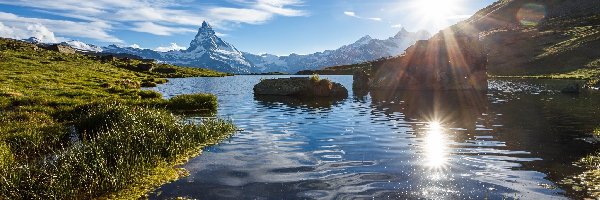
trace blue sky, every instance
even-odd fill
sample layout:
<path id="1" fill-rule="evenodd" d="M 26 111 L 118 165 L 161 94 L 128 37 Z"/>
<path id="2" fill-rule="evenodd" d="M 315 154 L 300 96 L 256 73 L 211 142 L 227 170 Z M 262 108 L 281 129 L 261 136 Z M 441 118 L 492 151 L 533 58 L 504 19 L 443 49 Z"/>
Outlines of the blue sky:
<path id="1" fill-rule="evenodd" d="M 136 0 L 0 0 L 0 37 L 8 37 L 22 39 L 35 36 L 47 42 L 58 42 L 68 40 L 79 40 L 87 43 L 99 45 L 118 44 L 124 46 L 134 45 L 144 48 L 164 50 L 187 47 L 204 19 L 211 24 L 222 38 L 235 46 L 240 50 L 253 53 L 270 53 L 278 55 L 286 55 L 292 53 L 304 54 L 336 48 L 351 43 L 365 35 L 382 39 L 392 36 L 403 27 L 410 31 L 416 31 L 422 29 L 433 32 L 464 19 L 478 10 L 494 2 L 493 0 L 301 0 Z"/>

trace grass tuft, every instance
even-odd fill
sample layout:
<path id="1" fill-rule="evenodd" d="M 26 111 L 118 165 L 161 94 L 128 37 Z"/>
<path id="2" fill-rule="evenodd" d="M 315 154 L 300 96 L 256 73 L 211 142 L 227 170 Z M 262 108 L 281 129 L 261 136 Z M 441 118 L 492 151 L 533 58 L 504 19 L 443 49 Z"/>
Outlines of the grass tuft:
<path id="1" fill-rule="evenodd" d="M 7 139 L 7 145 L 0 146 L 0 157 L 4 164 L 9 163 L 11 167 L 3 167 L 2 171 L 7 173 L 0 174 L 1 185 L 0 196 L 9 199 L 32 199 L 47 198 L 70 199 L 85 199 L 97 197 L 114 192 L 142 180 L 144 176 L 162 165 L 176 162 L 178 158 L 191 150 L 196 150 L 201 146 L 214 143 L 226 137 L 236 129 L 230 122 L 219 120 L 205 120 L 192 123 L 184 123 L 166 110 L 131 106 L 115 102 L 106 104 L 97 104 L 78 109 L 79 114 L 72 123 L 76 134 L 71 136 L 71 144 L 55 148 L 51 151 L 29 152 L 21 152 L 20 147 L 30 147 L 34 144 L 42 144 L 43 138 L 36 138 L 36 134 L 22 135 L 16 139 Z M 14 162 L 5 152 L 20 155 L 39 155 L 41 159 L 30 160 L 21 158 Z M 64 136 L 70 134 L 68 130 L 60 130 Z M 27 149 L 33 151 L 38 149 Z"/>
<path id="2" fill-rule="evenodd" d="M 143 99 L 157 99 L 162 98 L 162 94 L 156 91 L 150 90 L 140 90 L 142 91 L 138 91 L 138 95 Z"/>
<path id="3" fill-rule="evenodd" d="M 218 102 L 216 96 L 211 94 L 188 94 L 176 96 L 170 99 L 168 103 L 167 108 L 171 110 L 184 111 L 199 111 L 203 110 L 216 111 L 218 106 Z"/>

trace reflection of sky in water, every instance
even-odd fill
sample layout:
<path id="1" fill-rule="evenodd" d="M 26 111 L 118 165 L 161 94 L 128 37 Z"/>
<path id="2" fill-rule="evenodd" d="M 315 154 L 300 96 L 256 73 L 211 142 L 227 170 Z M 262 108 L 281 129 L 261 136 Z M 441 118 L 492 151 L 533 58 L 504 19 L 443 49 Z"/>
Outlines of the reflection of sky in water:
<path id="1" fill-rule="evenodd" d="M 545 179 L 546 175 L 535 171 L 520 169 L 524 163 L 541 160 L 525 149 L 510 149 L 512 143 L 498 139 L 510 125 L 501 123 L 504 114 L 490 109 L 488 103 L 493 103 L 502 92 L 494 92 L 490 95 L 482 95 L 487 105 L 480 105 L 473 109 L 440 105 L 449 108 L 455 118 L 445 119 L 441 122 L 426 120 L 417 114 L 420 100 L 415 101 L 390 98 L 352 97 L 339 102 L 306 106 L 284 100 L 280 102 L 273 100 L 266 101 L 254 98 L 251 87 L 264 76 L 237 76 L 218 79 L 207 78 L 176 79 L 157 88 L 168 97 L 179 93 L 208 92 L 218 94 L 220 103 L 219 115 L 232 120 L 243 131 L 218 145 L 206 149 L 203 155 L 192 160 L 184 166 L 192 173 L 189 177 L 164 186 L 157 191 L 158 198 L 183 197 L 206 199 L 222 198 L 247 199 L 285 199 L 298 198 L 337 199 L 375 197 L 390 199 L 421 198 L 440 199 L 473 198 L 478 199 L 488 197 L 493 199 L 510 198 L 540 199 L 561 198 L 562 190 L 547 187 L 555 184 Z M 351 88 L 351 76 L 330 76 L 332 80 Z"/>

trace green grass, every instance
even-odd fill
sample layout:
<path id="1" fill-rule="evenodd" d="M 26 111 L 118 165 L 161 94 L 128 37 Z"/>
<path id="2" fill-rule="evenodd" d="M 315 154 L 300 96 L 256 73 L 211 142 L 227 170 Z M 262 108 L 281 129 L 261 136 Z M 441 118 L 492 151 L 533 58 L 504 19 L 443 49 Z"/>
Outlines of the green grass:
<path id="1" fill-rule="evenodd" d="M 586 191 L 589 196 L 596 199 L 600 198 L 600 151 L 598 151 L 580 159 L 580 160 L 574 163 L 577 166 L 579 166 L 585 169 L 583 173 L 567 178 L 561 181 L 561 183 L 569 186 L 573 189 L 577 191 Z M 592 135 L 596 140 L 600 139 L 600 127 L 598 127 L 593 130 Z"/>
<path id="2" fill-rule="evenodd" d="M 595 88 L 599 87 L 600 81 L 600 67 L 595 66 L 591 67 L 588 67 L 575 70 L 570 72 L 562 73 L 545 74 L 539 75 L 534 75 L 512 76 L 490 76 L 496 78 L 515 78 L 536 79 L 562 79 L 581 80 L 585 80 L 587 81 L 585 85 L 588 87 L 595 87 Z"/>
<path id="3" fill-rule="evenodd" d="M 312 82 L 316 82 L 315 83 L 320 81 L 321 80 L 319 75 L 318 74 L 314 74 L 310 76 L 309 78 Z"/>
<path id="4" fill-rule="evenodd" d="M 586 191 L 589 196 L 593 198 L 600 198 L 600 151 L 591 155 L 585 157 L 574 164 L 583 167 L 586 171 L 578 175 L 566 179 L 562 181 L 562 183 L 570 186 L 577 191 Z"/>
<path id="5" fill-rule="evenodd" d="M 69 131 L 59 126 L 54 127 L 53 134 L 48 138 L 42 133 L 30 133 L 4 139 L 8 147 L 3 151 L 10 151 L 17 160 L 6 159 L 2 174 L 3 186 L 0 195 L 9 199 L 37 199 L 41 198 L 76 199 L 85 199 L 97 197 L 111 192 L 115 192 L 135 182 L 159 166 L 175 163 L 181 155 L 186 155 L 191 150 L 196 150 L 202 144 L 211 144 L 226 137 L 235 129 L 232 124 L 221 120 L 207 120 L 196 123 L 184 123 L 166 110 L 132 106 L 118 103 L 109 103 L 82 107 L 72 110 L 75 120 L 66 124 L 71 125 L 77 132 L 76 136 L 80 141 L 65 143 L 60 139 L 69 136 Z M 47 150 L 47 146 L 55 147 Z M 29 143 L 38 145 L 32 147 Z"/>
<path id="6" fill-rule="evenodd" d="M 162 98 L 162 94 L 158 92 L 150 90 L 142 90 L 138 92 L 138 95 L 143 99 L 154 99 L 152 98 L 158 99 Z"/>
<path id="7" fill-rule="evenodd" d="M 170 99 L 167 108 L 174 110 L 183 111 L 194 111 L 205 110 L 212 111 L 216 110 L 218 104 L 217 99 L 214 95 L 208 94 L 188 94 L 176 96 Z"/>
<path id="8" fill-rule="evenodd" d="M 165 83 L 172 77 L 207 76 L 224 76 L 228 74 L 202 69 L 183 68 L 164 64 L 153 64 L 152 70 L 142 70 L 138 68 L 143 62 L 135 60 L 114 60 L 102 63 L 98 58 L 77 54 L 70 55 L 38 49 L 34 45 L 7 39 L 0 39 L 0 199 L 42 199 L 139 198 L 156 186 L 186 174 L 173 166 L 199 153 L 201 147 L 215 143 L 231 134 L 236 129 L 231 122 L 220 120 L 205 120 L 192 123 L 173 114 L 182 111 L 216 111 L 217 105 L 216 96 L 209 94 L 197 94 L 165 99 L 158 92 L 140 89 L 143 83 Z"/>

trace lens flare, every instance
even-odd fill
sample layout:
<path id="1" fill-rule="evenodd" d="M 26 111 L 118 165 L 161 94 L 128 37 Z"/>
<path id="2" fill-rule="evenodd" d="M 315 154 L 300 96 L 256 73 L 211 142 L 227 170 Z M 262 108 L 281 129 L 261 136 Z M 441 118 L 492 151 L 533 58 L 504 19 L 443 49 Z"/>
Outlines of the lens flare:
<path id="1" fill-rule="evenodd" d="M 546 15 L 546 7 L 541 4 L 530 3 L 523 5 L 519 11 L 517 13 L 516 17 L 519 22 L 523 25 L 526 26 L 536 26 Z"/>

